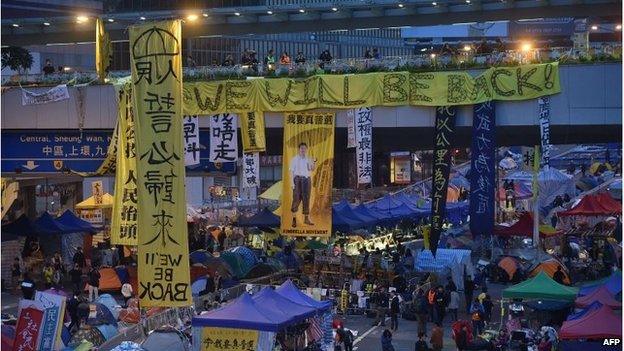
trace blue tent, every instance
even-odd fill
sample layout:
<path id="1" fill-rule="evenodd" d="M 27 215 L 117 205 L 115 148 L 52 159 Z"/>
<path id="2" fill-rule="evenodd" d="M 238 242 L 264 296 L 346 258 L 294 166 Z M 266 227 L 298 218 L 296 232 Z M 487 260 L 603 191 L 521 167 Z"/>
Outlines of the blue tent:
<path id="1" fill-rule="evenodd" d="M 598 301 L 594 301 L 594 302 L 585 308 L 577 312 L 573 313 L 569 315 L 568 316 L 566 320 L 575 320 L 583 317 L 588 314 L 588 313 L 601 308 L 602 304 Z"/>
<path id="2" fill-rule="evenodd" d="M 384 210 L 386 211 L 392 208 L 394 208 L 403 204 L 403 202 L 395 198 L 391 195 L 386 195 L 368 205 L 372 207 L 379 210 Z"/>
<path id="3" fill-rule="evenodd" d="M 57 222 L 71 228 L 75 228 L 74 232 L 96 233 L 98 231 L 90 223 L 79 218 L 75 214 L 68 210 L 66 210 L 61 216 L 56 219 Z"/>
<path id="4" fill-rule="evenodd" d="M 12 222 L 1 226 L 2 237 L 2 241 L 15 240 L 19 238 L 19 236 L 38 235 L 38 230 L 30 220 L 23 213 L 22 215 Z"/>
<path id="5" fill-rule="evenodd" d="M 285 316 L 290 317 L 293 323 L 299 322 L 316 314 L 316 310 L 314 307 L 302 305 L 294 302 L 287 298 L 277 293 L 270 287 L 265 287 L 258 293 L 252 296 L 253 300 L 264 308 L 266 308 L 283 313 Z"/>
<path id="6" fill-rule="evenodd" d="M 35 220 L 33 224 L 39 234 L 49 235 L 50 234 L 62 234 L 73 233 L 77 232 L 76 228 L 70 227 L 63 224 L 59 222 L 51 216 L 48 212 L 44 212 L 40 217 Z"/>
<path id="7" fill-rule="evenodd" d="M 197 251 L 193 251 L 190 255 L 190 258 L 192 263 L 200 263 L 205 264 L 213 257 L 208 251 L 204 250 L 195 250 Z"/>
<path id="8" fill-rule="evenodd" d="M 298 304 L 315 308 L 318 312 L 325 311 L 330 309 L 332 305 L 331 301 L 318 301 L 307 295 L 299 290 L 290 279 L 284 282 L 276 289 L 276 293 L 277 293 L 290 300 Z"/>
<path id="9" fill-rule="evenodd" d="M 341 209 L 334 207 L 335 210 L 342 215 L 350 219 L 360 222 L 363 227 L 369 227 L 374 226 L 377 221 L 377 219 L 373 217 L 363 214 L 356 212 L 350 207 L 344 207 Z"/>
<path id="10" fill-rule="evenodd" d="M 288 326 L 292 322 L 290 318 L 270 309 L 264 307 L 254 301 L 248 293 L 244 293 L 232 302 L 220 308 L 208 312 L 199 316 L 193 317 L 192 322 L 192 327 L 215 327 L 247 329 L 273 332 L 277 332 Z"/>
<path id="11" fill-rule="evenodd" d="M 347 200 L 345 199 L 343 199 L 337 203 L 333 205 L 333 208 L 339 211 L 340 211 L 346 208 L 351 208 L 351 206 Z"/>
<path id="12" fill-rule="evenodd" d="M 332 208 L 332 229 L 334 232 L 339 231 L 345 233 L 358 229 L 364 228 L 364 224 L 355 219 L 350 218 L 344 215 Z"/>
<path id="13" fill-rule="evenodd" d="M 601 282 L 585 286 L 580 288 L 579 292 L 579 296 L 589 295 L 595 290 L 602 286 L 606 286 L 610 293 L 614 295 L 618 294 L 622 292 L 622 275 L 621 271 L 616 271 L 610 275 L 607 279 Z"/>
<path id="14" fill-rule="evenodd" d="M 354 212 L 374 218 L 382 222 L 385 220 L 389 219 L 390 217 L 385 215 L 382 213 L 372 208 L 370 208 L 365 205 L 361 204 L 354 208 Z"/>
<path id="15" fill-rule="evenodd" d="M 260 211 L 252 216 L 247 218 L 240 218 L 237 225 L 241 227 L 259 227 L 274 228 L 280 226 L 280 217 L 271 212 L 268 208 L 265 208 Z"/>

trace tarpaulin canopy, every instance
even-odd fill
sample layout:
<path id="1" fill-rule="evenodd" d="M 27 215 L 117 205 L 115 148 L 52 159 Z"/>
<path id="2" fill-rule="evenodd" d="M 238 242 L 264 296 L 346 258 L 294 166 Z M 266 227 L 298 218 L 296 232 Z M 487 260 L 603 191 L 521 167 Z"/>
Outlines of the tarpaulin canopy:
<path id="1" fill-rule="evenodd" d="M 277 293 L 293 302 L 298 304 L 315 308 L 318 311 L 324 311 L 329 309 L 332 305 L 331 301 L 318 301 L 302 292 L 297 288 L 293 282 L 289 279 L 284 282 L 276 289 L 276 293 Z"/>
<path id="2" fill-rule="evenodd" d="M 280 226 L 280 217 L 276 215 L 267 208 L 265 207 L 260 211 L 250 217 L 246 218 L 240 218 L 237 223 L 237 226 L 242 227 L 259 227 L 274 228 Z"/>
<path id="3" fill-rule="evenodd" d="M 595 290 L 591 293 L 582 297 L 578 297 L 575 301 L 575 305 L 582 308 L 590 305 L 594 302 L 598 302 L 604 306 L 609 307 L 613 309 L 621 309 L 622 305 L 621 301 L 616 300 L 612 294 L 609 291 L 605 285 Z"/>
<path id="4" fill-rule="evenodd" d="M 583 296 L 591 293 L 602 286 L 605 286 L 612 295 L 618 294 L 622 292 L 622 272 L 618 270 L 619 271 L 614 272 L 608 277 L 597 282 L 585 285 L 580 288 L 579 292 L 579 296 Z"/>
<path id="5" fill-rule="evenodd" d="M 573 313 L 569 315 L 568 316 L 566 320 L 573 320 L 581 318 L 589 313 L 602 307 L 602 305 L 598 301 L 594 301 L 593 303 L 577 312 Z"/>
<path id="6" fill-rule="evenodd" d="M 244 293 L 232 302 L 220 308 L 208 312 L 199 316 L 193 317 L 192 322 L 192 327 L 212 327 L 233 328 L 257 330 L 264 331 L 277 332 L 289 325 L 291 319 L 267 308 L 263 308 L 260 304 L 256 303 L 248 293 Z"/>
<path id="7" fill-rule="evenodd" d="M 606 193 L 600 194 L 592 194 L 584 196 L 576 206 L 567 211 L 562 211 L 557 213 L 558 216 L 604 216 L 621 214 L 622 210 L 621 204 L 613 199 L 611 196 Z"/>
<path id="8" fill-rule="evenodd" d="M 70 210 L 66 210 L 61 216 L 56 219 L 56 221 L 68 227 L 77 229 L 74 231 L 77 232 L 95 233 L 98 231 L 93 226 L 93 225 L 88 222 L 83 220 L 78 217 L 72 212 Z"/>
<path id="9" fill-rule="evenodd" d="M 14 221 L 7 224 L 1 226 L 2 237 L 2 241 L 13 240 L 18 239 L 18 236 L 37 235 L 37 229 L 34 224 L 23 214 Z"/>
<path id="10" fill-rule="evenodd" d="M 94 196 L 92 196 L 79 203 L 75 205 L 75 209 L 99 209 L 112 208 L 113 204 L 113 196 L 106 192 L 102 197 L 102 203 L 97 204 Z"/>
<path id="11" fill-rule="evenodd" d="M 344 215 L 332 208 L 332 229 L 335 233 L 337 231 L 347 233 L 351 231 L 363 228 L 364 224 L 355 219 L 349 217 Z"/>
<path id="12" fill-rule="evenodd" d="M 585 315 L 578 319 L 568 321 L 564 321 L 559 333 L 560 339 L 589 339 L 612 338 L 621 338 L 622 334 L 622 318 L 614 313 L 611 308 L 603 305 L 602 307 Z"/>
<path id="13" fill-rule="evenodd" d="M 547 299 L 559 301 L 573 301 L 576 297 L 578 292 L 578 288 L 570 287 L 557 283 L 544 272 L 540 272 L 536 276 L 532 278 L 510 287 L 503 290 L 502 294 L 503 298 L 541 299 Z"/>
<path id="14" fill-rule="evenodd" d="M 361 223 L 365 227 L 373 226 L 379 221 L 376 218 L 359 212 L 357 212 L 347 205 L 348 206 L 341 206 L 339 209 L 336 205 L 334 208 L 337 212 L 344 216 L 357 221 Z"/>
<path id="15" fill-rule="evenodd" d="M 265 308 L 280 312 L 285 316 L 290 318 L 291 323 L 297 323 L 316 314 L 316 309 L 312 307 L 299 304 L 292 301 L 276 292 L 270 287 L 265 287 L 251 298 L 258 304 Z"/>
<path id="16" fill-rule="evenodd" d="M 569 301 L 565 301 L 545 300 L 534 300 L 526 302 L 527 306 L 533 309 L 541 311 L 557 311 L 569 308 L 573 304 Z"/>
<path id="17" fill-rule="evenodd" d="M 64 225 L 57 220 L 52 217 L 48 212 L 44 212 L 40 217 L 35 220 L 33 224 L 39 234 L 49 235 L 50 234 L 63 234 L 79 232 L 76 228 Z"/>
<path id="18" fill-rule="evenodd" d="M 494 234 L 502 237 L 517 236 L 532 237 L 533 233 L 533 215 L 529 212 L 524 212 L 520 217 L 517 222 L 510 226 L 496 225 L 494 229 Z M 540 227 L 539 232 L 540 237 L 543 238 L 559 234 L 562 232 L 556 231 L 554 232 L 548 228 Z"/>
<path id="19" fill-rule="evenodd" d="M 332 207 L 339 211 L 344 209 L 347 208 L 351 208 L 351 206 L 347 200 L 346 199 L 342 199 L 337 203 L 333 204 L 333 206 Z"/>
<path id="20" fill-rule="evenodd" d="M 574 179 L 570 176 L 553 167 L 548 167 L 550 168 L 540 170 L 537 177 L 539 200 L 540 204 L 550 204 L 558 196 L 562 196 L 565 194 L 571 195 L 575 193 L 575 186 Z M 533 174 L 525 171 L 518 171 L 512 173 L 505 177 L 506 180 L 514 180 L 514 183 L 521 182 L 530 187 L 533 181 Z"/>

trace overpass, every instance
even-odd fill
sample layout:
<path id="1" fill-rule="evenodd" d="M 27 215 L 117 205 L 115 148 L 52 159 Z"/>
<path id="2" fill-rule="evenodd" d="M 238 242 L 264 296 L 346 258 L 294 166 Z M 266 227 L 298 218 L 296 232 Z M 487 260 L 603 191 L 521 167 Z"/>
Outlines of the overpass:
<path id="1" fill-rule="evenodd" d="M 145 20 L 185 18 L 192 13 L 199 17 L 193 21 L 187 21 L 184 30 L 185 37 L 190 38 L 220 35 L 264 34 L 294 32 L 308 32 L 370 28 L 380 28 L 514 20 L 554 17 L 611 18 L 621 18 L 622 4 L 620 0 L 414 0 L 357 0 L 335 1 L 322 0 L 300 1 L 269 1 L 266 5 L 183 10 L 153 11 L 138 11 L 127 13 L 104 13 L 100 10 L 79 14 L 92 17 L 101 16 L 108 20 L 107 27 L 113 40 L 120 41 L 127 40 L 127 26 Z M 92 20 L 76 24 L 76 16 L 52 18 L 2 18 L 2 45 L 22 46 L 55 43 L 72 43 L 93 42 L 95 38 L 95 27 Z"/>

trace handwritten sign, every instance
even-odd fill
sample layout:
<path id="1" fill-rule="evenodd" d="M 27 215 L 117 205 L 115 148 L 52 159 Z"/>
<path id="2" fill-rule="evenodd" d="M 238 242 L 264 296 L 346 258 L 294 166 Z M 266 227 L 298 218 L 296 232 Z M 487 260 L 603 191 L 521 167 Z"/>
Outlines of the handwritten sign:
<path id="1" fill-rule="evenodd" d="M 244 188 L 250 188 L 259 187 L 260 183 L 260 166 L 259 155 L 256 151 L 255 153 L 243 153 L 243 175 L 242 173 L 243 182 L 242 183 Z"/>
<path id="2" fill-rule="evenodd" d="M 210 162 L 230 162 L 238 160 L 237 120 L 237 115 L 225 113 L 211 116 L 210 119 Z"/>
<path id="3" fill-rule="evenodd" d="M 373 128 L 372 119 L 372 110 L 368 107 L 364 107 L 362 108 L 357 108 L 355 112 L 355 130 L 354 130 L 356 142 L 356 157 L 358 180 L 358 184 L 369 184 L 372 180 L 372 161 L 373 157 L 372 150 L 372 132 Z"/>
<path id="4" fill-rule="evenodd" d="M 185 147 L 185 166 L 192 166 L 200 164 L 200 156 L 199 127 L 199 121 L 197 115 L 189 115 L 183 117 L 183 135 Z"/>
<path id="5" fill-rule="evenodd" d="M 240 329 L 226 328 L 210 327 L 202 329 L 201 348 L 202 351 L 256 351 L 258 343 L 259 332 L 255 330 Z"/>
<path id="6" fill-rule="evenodd" d="M 262 152 L 266 151 L 265 125 L 264 120 L 264 113 L 260 111 L 241 113 L 241 126 L 242 136 L 243 152 L 247 153 L 256 152 Z"/>

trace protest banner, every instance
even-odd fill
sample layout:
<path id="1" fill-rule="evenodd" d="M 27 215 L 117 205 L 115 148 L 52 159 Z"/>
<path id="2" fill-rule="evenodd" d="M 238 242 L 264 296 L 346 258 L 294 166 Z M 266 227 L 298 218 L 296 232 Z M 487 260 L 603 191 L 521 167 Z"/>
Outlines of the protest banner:
<path id="1" fill-rule="evenodd" d="M 130 45 L 137 159 L 137 171 L 138 279 L 138 295 L 142 307 L 171 307 L 186 306 L 192 303 L 191 295 L 186 208 L 184 153 L 182 126 L 182 73 L 181 20 L 172 20 L 151 23 L 130 27 Z"/>
<path id="2" fill-rule="evenodd" d="M 335 114 L 323 112 L 321 113 L 285 113 L 284 120 L 283 163 L 282 174 L 283 183 L 282 198 L 282 210 L 281 231 L 283 235 L 316 236 L 330 236 L 332 225 L 332 196 Z"/>

